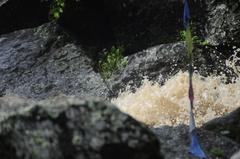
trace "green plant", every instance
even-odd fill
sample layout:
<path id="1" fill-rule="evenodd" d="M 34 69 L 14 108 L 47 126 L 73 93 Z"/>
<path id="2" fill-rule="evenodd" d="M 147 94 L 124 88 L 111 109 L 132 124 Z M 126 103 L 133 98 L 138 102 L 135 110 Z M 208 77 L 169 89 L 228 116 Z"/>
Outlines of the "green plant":
<path id="1" fill-rule="evenodd" d="M 123 56 L 123 52 L 124 50 L 122 46 L 117 47 L 113 46 L 110 50 L 104 52 L 104 57 L 99 61 L 99 65 L 101 76 L 102 74 L 103 79 L 106 79 L 110 77 L 114 71 L 116 71 L 126 66 L 127 62 L 124 58 Z"/>
<path id="2" fill-rule="evenodd" d="M 53 0 L 50 6 L 50 11 L 49 13 L 50 19 L 54 20 L 58 20 L 63 12 L 63 11 L 65 4 L 65 0 Z"/>
<path id="3" fill-rule="evenodd" d="M 210 153 L 214 156 L 219 157 L 223 157 L 224 155 L 224 153 L 222 149 L 215 147 L 213 147 L 210 151 Z"/>
<path id="4" fill-rule="evenodd" d="M 199 38 L 198 36 L 194 35 L 193 34 L 192 39 L 193 43 L 203 46 L 209 45 L 209 43 L 205 38 L 204 40 Z M 180 30 L 179 40 L 184 41 L 186 40 L 186 32 L 187 31 L 183 30 L 181 32 Z"/>

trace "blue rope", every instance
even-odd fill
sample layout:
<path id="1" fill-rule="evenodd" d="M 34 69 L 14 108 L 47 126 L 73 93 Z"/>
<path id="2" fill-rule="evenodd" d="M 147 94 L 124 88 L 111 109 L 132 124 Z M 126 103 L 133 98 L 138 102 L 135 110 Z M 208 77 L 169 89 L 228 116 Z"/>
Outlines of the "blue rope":
<path id="1" fill-rule="evenodd" d="M 192 49 L 193 47 L 191 33 L 189 24 L 190 16 L 190 12 L 189 7 L 188 0 L 185 0 L 184 3 L 183 23 L 183 24 L 186 30 L 186 40 L 188 51 L 189 69 L 189 91 L 190 109 L 190 117 L 189 130 L 191 141 L 189 148 L 189 153 L 196 157 L 198 157 L 201 159 L 206 159 L 206 155 L 205 154 L 201 148 L 197 138 L 196 132 L 196 128 L 195 123 L 193 110 L 194 94 L 192 82 L 193 70 Z"/>

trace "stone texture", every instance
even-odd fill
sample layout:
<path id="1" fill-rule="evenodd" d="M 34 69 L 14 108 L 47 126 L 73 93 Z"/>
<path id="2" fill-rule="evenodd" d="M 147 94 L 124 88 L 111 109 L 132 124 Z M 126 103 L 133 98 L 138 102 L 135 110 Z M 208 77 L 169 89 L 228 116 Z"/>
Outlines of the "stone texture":
<path id="1" fill-rule="evenodd" d="M 85 55 L 87 54 L 81 47 L 70 40 L 69 36 L 65 33 L 56 25 L 48 22 L 47 24 L 31 29 L 22 30 L 0 36 L 0 95 L 9 94 L 17 94 L 25 97 L 37 99 L 42 99 L 61 94 L 74 95 L 85 98 L 98 97 L 105 99 L 108 97 L 108 90 L 106 86 L 98 73 L 95 72 L 92 67 L 92 61 Z"/>
<path id="2" fill-rule="evenodd" d="M 154 132 L 158 137 L 161 143 L 161 150 L 163 154 L 164 154 L 166 159 L 185 159 L 183 158 L 195 159 L 197 159 L 192 156 L 189 156 L 188 151 L 190 141 L 189 140 L 189 131 L 188 126 L 184 125 L 180 125 L 175 127 L 167 126 L 163 126 L 156 128 L 153 129 Z M 239 144 L 227 138 L 207 130 L 201 129 L 197 129 L 198 137 L 200 144 L 206 155 L 208 159 L 229 159 L 235 152 L 239 150 L 240 146 Z"/>
<path id="3" fill-rule="evenodd" d="M 119 70 L 114 73 L 106 82 L 111 91 L 111 96 L 116 96 L 120 91 L 124 91 L 127 87 L 133 90 L 133 91 L 137 88 L 142 84 L 144 78 L 163 84 L 169 77 L 175 74 L 181 70 L 186 71 L 188 70 L 187 53 L 186 48 L 184 43 L 179 42 L 177 43 L 164 44 L 152 47 L 142 51 L 126 57 L 126 59 L 128 62 L 126 67 Z M 202 76 L 207 76 L 211 74 L 225 74 L 229 77 L 232 77 L 233 71 L 225 65 L 226 56 L 223 56 L 221 52 L 217 51 L 216 47 L 204 46 L 196 46 L 193 52 L 194 56 L 194 64 L 195 70 L 199 72 Z"/>
<path id="4" fill-rule="evenodd" d="M 214 131 L 212 132 L 218 133 L 224 136 L 228 137 L 237 142 L 240 144 L 240 108 L 239 108 L 234 111 L 222 117 L 214 119 L 213 120 L 208 122 L 209 123 L 204 124 L 203 128 L 207 130 Z"/>
<path id="5" fill-rule="evenodd" d="M 240 46 L 240 26 L 240 1 L 238 0 L 228 1 L 220 0 L 208 0 L 207 2 L 206 0 L 207 6 L 207 23 L 206 28 L 207 38 L 211 44 L 216 45 L 229 45 L 233 46 L 236 45 Z"/>
<path id="6" fill-rule="evenodd" d="M 75 98 L 63 96 L 49 100 L 42 101 L 37 103 L 31 102 L 11 96 L 0 98 L 0 146 L 0 154 L 1 158 L 6 159 L 67 159 L 135 159 L 162 159 L 160 152 L 160 148 L 158 140 L 150 130 L 127 115 L 122 113 L 113 105 L 97 101 L 85 101 Z"/>

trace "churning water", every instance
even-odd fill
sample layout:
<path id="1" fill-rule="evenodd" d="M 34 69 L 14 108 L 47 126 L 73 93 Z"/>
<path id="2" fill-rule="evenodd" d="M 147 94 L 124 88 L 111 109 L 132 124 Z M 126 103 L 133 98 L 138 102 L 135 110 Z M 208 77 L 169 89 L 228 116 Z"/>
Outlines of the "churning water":
<path id="1" fill-rule="evenodd" d="M 164 85 L 160 85 L 147 80 L 143 80 L 143 85 L 134 93 L 127 91 L 120 93 L 118 97 L 111 102 L 118 106 L 120 110 L 129 114 L 136 119 L 147 124 L 152 126 L 167 125 L 176 125 L 181 123 L 188 124 L 189 99 L 188 98 L 188 72 L 179 72 L 166 81 Z M 195 116 L 197 126 L 200 126 L 204 123 L 210 120 L 221 116 L 234 110 L 240 106 L 240 85 L 239 66 L 235 66 L 238 60 L 236 54 L 231 57 L 231 59 L 226 61 L 226 64 L 230 67 L 238 74 L 238 78 L 232 83 L 228 84 L 224 81 L 224 76 L 213 76 L 203 77 L 197 73 L 194 74 L 193 83 L 195 98 L 194 108 Z"/>

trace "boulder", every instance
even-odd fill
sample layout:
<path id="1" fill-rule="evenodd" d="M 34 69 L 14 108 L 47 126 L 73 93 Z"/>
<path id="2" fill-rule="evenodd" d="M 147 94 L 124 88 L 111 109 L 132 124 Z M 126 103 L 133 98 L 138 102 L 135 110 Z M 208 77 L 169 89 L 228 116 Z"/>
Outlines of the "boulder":
<path id="1" fill-rule="evenodd" d="M 122 68 L 114 73 L 110 78 L 105 81 L 109 86 L 112 92 L 111 96 L 116 96 L 120 91 L 124 91 L 126 87 L 130 86 L 131 89 L 134 90 L 140 86 L 141 86 L 143 79 L 146 78 L 152 81 L 163 83 L 168 76 L 177 72 L 182 68 L 186 68 L 185 66 L 186 62 L 185 57 L 186 50 L 183 43 L 176 43 L 172 44 L 164 44 L 146 49 L 141 52 L 131 55 L 126 58 L 127 62 L 126 67 Z"/>
<path id="2" fill-rule="evenodd" d="M 178 0 L 171 0 L 173 1 L 165 0 L 151 0 L 150 2 L 147 0 L 105 0 L 68 0 L 66 3 L 63 14 L 60 20 L 60 25 L 72 32 L 78 37 L 82 44 L 101 47 L 108 47 L 116 44 L 123 45 L 127 54 L 136 52 L 148 47 L 163 43 L 167 43 L 176 41 L 180 28 L 182 28 L 181 18 L 183 4 Z"/>
<path id="3" fill-rule="evenodd" d="M 0 27 L 0 35 L 6 33 L 4 34 L 9 33 L 13 31 L 22 29 L 27 28 L 35 27 L 47 22 L 49 19 L 48 20 L 49 14 L 49 8 L 50 2 L 45 0 L 0 0 L 0 20 L 1 18 Z"/>
<path id="4" fill-rule="evenodd" d="M 209 130 L 222 135 L 228 137 L 237 142 L 240 144 L 240 108 L 239 108 L 234 111 L 222 117 L 214 119 L 210 121 L 203 125 L 203 128 L 207 130 Z"/>
<path id="5" fill-rule="evenodd" d="M 49 100 L 47 100 L 36 103 L 12 96 L 8 96 L 0 98 L 0 154 L 3 159 L 51 159 L 124 159 L 160 159 L 164 158 L 160 154 L 160 148 L 159 141 L 152 132 L 143 125 L 127 115 L 122 113 L 113 105 L 97 101 L 85 101 L 75 98 L 62 96 Z"/>
<path id="6" fill-rule="evenodd" d="M 178 43 L 163 44 L 148 48 L 142 51 L 126 57 L 127 65 L 114 73 L 106 82 L 111 91 L 111 96 L 115 97 L 119 92 L 124 91 L 127 87 L 134 91 L 140 86 L 145 78 L 151 81 L 156 82 L 163 84 L 166 80 L 180 71 L 188 71 L 187 52 L 184 42 L 176 42 Z M 224 56 L 213 47 L 207 46 L 196 46 L 193 52 L 194 56 L 193 58 L 195 70 L 203 76 L 207 76 L 211 74 L 219 75 L 220 74 L 226 74 L 231 80 L 233 72 L 234 71 L 227 67 L 225 61 L 227 58 Z"/>
<path id="7" fill-rule="evenodd" d="M 183 5 L 182 1 L 176 0 L 161 0 L 163 1 L 153 0 L 150 2 L 147 0 L 130 0 L 132 1 L 124 0 L 70 0 L 66 2 L 66 6 L 63 14 L 60 20 L 60 24 L 65 28 L 74 33 L 83 44 L 101 47 L 108 47 L 116 44 L 123 45 L 126 51 L 125 54 L 128 55 L 139 51 L 149 47 L 163 43 L 172 43 L 178 41 L 180 38 L 180 31 L 184 30 L 182 21 L 183 9 Z M 240 2 L 237 0 L 231 1 L 223 1 L 211 0 L 203 1 L 200 0 L 196 1 L 190 1 L 190 9 L 192 21 L 192 28 L 194 33 L 199 39 L 208 40 L 210 45 L 219 46 L 219 52 L 224 50 L 226 55 L 233 46 L 239 46 L 240 28 L 239 10 Z M 78 22 L 80 19 L 81 23 Z"/>
<path id="8" fill-rule="evenodd" d="M 193 157 L 189 156 L 189 153 L 188 153 L 190 141 L 189 140 L 189 130 L 188 126 L 184 125 L 179 125 L 174 127 L 168 126 L 163 126 L 151 129 L 153 130 L 153 131 L 158 137 L 161 143 L 161 150 L 163 154 L 164 154 L 166 159 L 182 159 L 187 158 L 196 159 Z M 231 140 L 230 139 L 209 131 L 202 129 L 197 129 L 197 131 L 199 142 L 208 159 L 226 159 L 230 158 L 233 154 L 239 150 L 240 146 L 239 144 Z"/>
<path id="9" fill-rule="evenodd" d="M 223 0 L 207 0 L 206 3 L 207 16 L 206 29 L 206 36 L 209 42 L 214 45 L 228 45 L 235 46 L 233 45 L 240 47 L 240 26 L 239 28 L 240 22 L 240 1 L 238 0 L 227 1 Z"/>
<path id="10" fill-rule="evenodd" d="M 104 83 L 99 73 L 96 73 L 92 67 L 92 61 L 86 56 L 87 52 L 79 45 L 74 43 L 68 35 L 68 34 L 62 31 L 58 26 L 53 23 L 48 23 L 35 28 L 22 30 L 0 36 L 0 95 L 9 94 L 17 94 L 21 96 L 36 99 L 42 99 L 61 94 L 74 95 L 85 98 L 98 97 L 104 99 L 108 98 L 108 89 Z"/>
<path id="11" fill-rule="evenodd" d="M 240 159 L 240 151 L 238 152 L 231 157 L 230 159 Z"/>
<path id="12" fill-rule="evenodd" d="M 123 45 L 126 51 L 125 54 L 129 55 L 149 47 L 163 43 L 172 43 L 180 40 L 180 31 L 184 30 L 182 22 L 183 6 L 182 1 L 176 0 L 153 0 L 150 2 L 147 0 L 130 0 L 69 0 L 65 2 L 64 11 L 58 23 L 78 38 L 81 43 L 87 46 L 96 47 L 101 49 L 109 47 L 113 45 Z M 239 47 L 240 30 L 238 26 L 240 25 L 239 12 L 240 1 L 236 0 L 231 1 L 217 0 L 209 0 L 205 1 L 199 0 L 197 1 L 190 1 L 190 7 L 193 31 L 200 39 L 207 39 L 211 45 L 219 46 L 218 50 L 223 51 L 227 54 L 233 46 Z M 7 33 L 12 31 L 41 25 L 49 20 L 49 11 L 51 0 L 0 0 L 0 18 L 3 23 L 0 23 L 0 34 Z"/>

